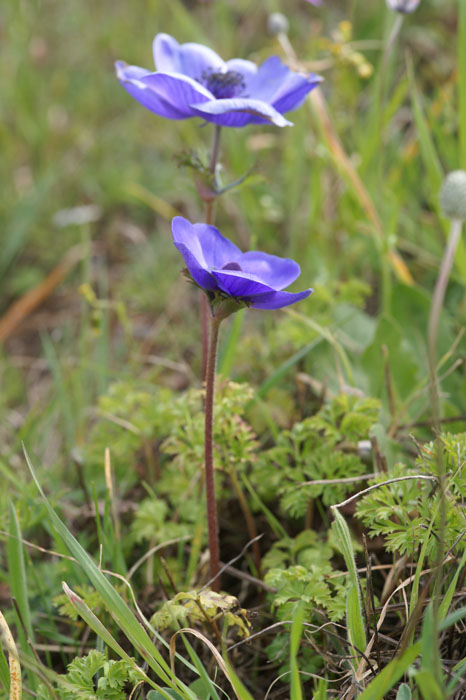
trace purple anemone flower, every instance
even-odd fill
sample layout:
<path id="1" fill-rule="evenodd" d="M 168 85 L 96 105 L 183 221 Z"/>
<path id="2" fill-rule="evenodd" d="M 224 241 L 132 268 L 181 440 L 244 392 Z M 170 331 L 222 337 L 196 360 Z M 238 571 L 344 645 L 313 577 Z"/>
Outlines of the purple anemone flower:
<path id="1" fill-rule="evenodd" d="M 124 88 L 145 107 L 160 116 L 176 120 L 198 117 L 222 126 L 241 127 L 251 124 L 272 123 L 280 127 L 292 124 L 282 114 L 301 106 L 307 94 L 323 79 L 312 73 L 308 75 L 292 71 L 276 56 L 269 57 L 259 68 L 251 60 L 235 59 L 224 62 L 212 49 L 196 43 L 179 44 L 174 38 L 166 34 L 158 34 L 153 41 L 153 52 L 157 71 L 153 72 L 119 61 L 115 63 L 117 76 Z"/>
<path id="2" fill-rule="evenodd" d="M 181 216 L 176 216 L 172 222 L 172 232 L 175 245 L 182 255 L 190 275 L 196 284 L 208 293 L 214 310 L 217 304 L 226 299 L 234 300 L 238 308 L 230 307 L 227 314 L 244 306 L 248 306 L 259 309 L 278 309 L 289 305 L 308 297 L 313 290 L 309 289 L 296 293 L 281 291 L 296 280 L 300 273 L 300 267 L 295 261 L 256 251 L 243 252 L 235 245 L 221 234 L 216 227 L 201 223 L 193 224 Z"/>

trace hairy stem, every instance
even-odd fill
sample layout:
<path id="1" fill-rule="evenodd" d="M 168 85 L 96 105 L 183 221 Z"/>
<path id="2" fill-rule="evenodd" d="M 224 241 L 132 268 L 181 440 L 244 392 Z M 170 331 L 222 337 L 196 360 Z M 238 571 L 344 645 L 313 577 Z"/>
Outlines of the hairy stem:
<path id="1" fill-rule="evenodd" d="M 202 363 L 201 376 L 202 382 L 206 382 L 209 342 L 209 323 L 210 311 L 207 297 L 204 292 L 201 292 L 201 320 L 202 354 Z"/>
<path id="2" fill-rule="evenodd" d="M 208 528 L 208 538 L 210 557 L 210 578 L 213 579 L 212 588 L 217 593 L 220 589 L 220 579 L 218 575 L 220 566 L 218 527 L 217 512 L 215 490 L 213 456 L 213 414 L 215 383 L 215 371 L 219 328 L 220 320 L 211 317 L 210 330 L 210 340 L 207 361 L 205 405 L 205 478 Z"/>

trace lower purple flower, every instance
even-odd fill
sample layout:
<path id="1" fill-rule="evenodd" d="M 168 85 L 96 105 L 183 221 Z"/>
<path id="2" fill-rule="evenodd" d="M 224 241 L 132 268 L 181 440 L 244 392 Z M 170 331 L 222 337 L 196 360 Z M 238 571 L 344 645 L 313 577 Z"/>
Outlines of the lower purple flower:
<path id="1" fill-rule="evenodd" d="M 306 298 L 313 292 L 312 288 L 296 293 L 281 291 L 298 278 L 300 271 L 299 265 L 291 259 L 283 258 L 257 251 L 242 252 L 238 247 L 222 235 L 216 227 L 201 223 L 193 224 L 183 217 L 177 216 L 172 221 L 173 242 L 184 258 L 189 274 L 195 283 L 209 295 L 214 314 L 218 306 L 222 305 L 222 309 L 228 308 L 227 312 L 222 311 L 226 316 L 244 306 L 260 309 L 276 309 L 284 307 Z M 225 300 L 235 302 L 225 308 Z"/>

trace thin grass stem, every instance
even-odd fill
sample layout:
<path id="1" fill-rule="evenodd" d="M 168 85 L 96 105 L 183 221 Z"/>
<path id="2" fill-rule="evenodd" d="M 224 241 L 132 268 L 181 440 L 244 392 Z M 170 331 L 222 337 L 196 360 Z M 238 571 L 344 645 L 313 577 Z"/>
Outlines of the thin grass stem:
<path id="1" fill-rule="evenodd" d="M 432 407 L 434 422 L 439 420 L 439 390 L 438 381 L 436 373 L 436 352 L 438 337 L 439 320 L 447 286 L 454 260 L 455 254 L 460 238 L 462 227 L 462 221 L 455 219 L 451 221 L 450 235 L 445 250 L 434 292 L 428 326 L 428 353 L 431 378 Z"/>

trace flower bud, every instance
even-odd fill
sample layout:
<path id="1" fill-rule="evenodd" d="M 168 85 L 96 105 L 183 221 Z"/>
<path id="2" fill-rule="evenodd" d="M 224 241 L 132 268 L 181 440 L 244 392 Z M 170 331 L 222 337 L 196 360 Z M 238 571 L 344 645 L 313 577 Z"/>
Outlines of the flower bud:
<path id="1" fill-rule="evenodd" d="M 440 204 L 445 216 L 450 219 L 466 221 L 466 173 L 463 169 L 450 172 L 445 178 L 440 193 Z"/>
<path id="2" fill-rule="evenodd" d="M 272 36 L 276 36 L 280 34 L 287 34 L 289 29 L 289 23 L 287 17 L 283 14 L 279 12 L 275 12 L 268 15 L 267 27 L 268 31 Z"/>
<path id="3" fill-rule="evenodd" d="M 407 14 L 414 12 L 417 8 L 420 3 L 420 0 L 386 0 L 388 7 L 392 10 L 400 13 Z"/>

